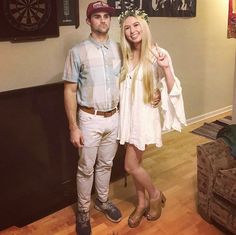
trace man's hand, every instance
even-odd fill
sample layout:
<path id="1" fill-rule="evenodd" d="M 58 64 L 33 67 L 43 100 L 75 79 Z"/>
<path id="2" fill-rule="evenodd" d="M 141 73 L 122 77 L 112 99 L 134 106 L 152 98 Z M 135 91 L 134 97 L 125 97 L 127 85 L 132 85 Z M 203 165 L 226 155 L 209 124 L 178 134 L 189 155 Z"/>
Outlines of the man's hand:
<path id="1" fill-rule="evenodd" d="M 78 148 L 83 147 L 84 143 L 84 140 L 82 132 L 79 128 L 75 128 L 75 129 L 70 130 L 70 139 L 71 143 L 75 146 L 74 147 Z"/>
<path id="2" fill-rule="evenodd" d="M 153 99 L 151 103 L 153 107 L 157 107 L 159 103 L 161 100 L 161 93 L 159 89 L 155 89 L 154 93 L 153 94 Z"/>

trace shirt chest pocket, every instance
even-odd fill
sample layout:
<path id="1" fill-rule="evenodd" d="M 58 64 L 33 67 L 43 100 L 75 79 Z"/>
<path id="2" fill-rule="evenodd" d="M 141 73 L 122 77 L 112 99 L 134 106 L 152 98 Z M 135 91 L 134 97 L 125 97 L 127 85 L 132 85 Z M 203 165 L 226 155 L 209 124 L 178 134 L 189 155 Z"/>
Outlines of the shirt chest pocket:
<path id="1" fill-rule="evenodd" d="M 87 64 L 85 60 L 81 65 L 80 68 L 80 73 L 82 76 L 83 77 L 89 74 L 89 72 L 91 68 L 89 67 L 91 67 L 87 61 Z"/>

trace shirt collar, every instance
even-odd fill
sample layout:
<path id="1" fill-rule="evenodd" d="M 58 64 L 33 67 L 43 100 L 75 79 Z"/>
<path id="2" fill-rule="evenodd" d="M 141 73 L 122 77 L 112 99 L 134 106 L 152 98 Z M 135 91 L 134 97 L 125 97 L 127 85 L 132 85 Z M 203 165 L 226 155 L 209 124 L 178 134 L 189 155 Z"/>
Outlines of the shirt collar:
<path id="1" fill-rule="evenodd" d="M 109 37 L 105 42 L 100 42 L 96 41 L 90 34 L 89 39 L 97 48 L 106 47 L 104 48 L 109 49 L 110 41 Z"/>

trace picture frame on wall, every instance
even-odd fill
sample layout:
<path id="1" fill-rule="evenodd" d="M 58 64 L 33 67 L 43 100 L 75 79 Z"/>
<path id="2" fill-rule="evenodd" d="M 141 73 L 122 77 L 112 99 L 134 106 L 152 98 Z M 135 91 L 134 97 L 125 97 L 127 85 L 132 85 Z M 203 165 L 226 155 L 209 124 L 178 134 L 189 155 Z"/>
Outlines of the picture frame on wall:
<path id="1" fill-rule="evenodd" d="M 79 0 L 58 0 L 58 22 L 59 26 L 75 25 L 75 29 L 79 27 Z"/>
<path id="2" fill-rule="evenodd" d="M 59 37 L 59 29 L 57 17 L 57 0 L 40 0 L 36 1 L 32 0 L 27 1 L 19 0 L 0 0 L 0 41 L 4 41 L 8 40 L 14 42 L 28 41 L 37 40 L 41 40 L 50 37 Z"/>
<path id="3" fill-rule="evenodd" d="M 144 0 L 108 0 L 107 3 L 112 6 L 116 9 L 114 16 L 118 16 L 121 12 L 130 8 L 139 8 L 145 10 L 150 17 L 195 17 L 196 15 L 196 1 L 198 0 L 152 0 L 148 1 Z"/>
<path id="4" fill-rule="evenodd" d="M 230 38 L 236 38 L 236 0 L 229 0 L 229 4 L 228 17 L 228 24 L 227 37 Z"/>

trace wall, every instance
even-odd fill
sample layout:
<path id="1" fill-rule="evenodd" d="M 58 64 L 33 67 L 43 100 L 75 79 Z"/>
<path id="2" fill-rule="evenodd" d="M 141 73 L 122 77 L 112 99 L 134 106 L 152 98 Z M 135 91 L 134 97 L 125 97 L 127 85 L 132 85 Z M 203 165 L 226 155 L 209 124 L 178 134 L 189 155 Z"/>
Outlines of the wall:
<path id="1" fill-rule="evenodd" d="M 176 73 L 182 83 L 184 95 L 187 118 L 189 119 L 222 109 L 232 105 L 233 95 L 233 83 L 235 67 L 235 39 L 227 39 L 227 28 L 228 0 L 214 1 L 216 0 L 197 0 L 197 16 L 193 18 L 170 18 L 152 17 L 150 26 L 155 40 L 171 54 Z M 76 29 L 72 26 L 66 26 L 60 27 L 60 37 L 47 39 L 43 41 L 36 42 L 20 43 L 0 42 L 0 91 L 5 91 L 20 88 L 33 86 L 57 82 L 61 80 L 62 73 L 65 59 L 68 49 L 81 40 L 87 37 L 89 33 L 89 28 L 85 22 L 85 14 L 87 5 L 90 1 L 80 0 L 80 27 Z M 112 39 L 119 41 L 119 26 L 115 17 L 113 18 L 110 34 Z"/>

